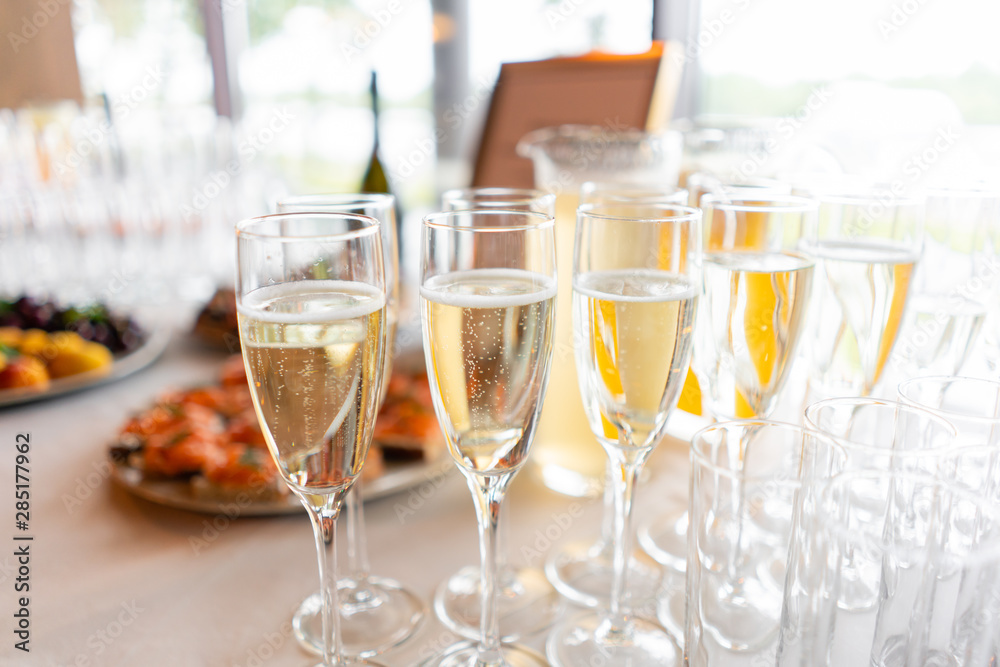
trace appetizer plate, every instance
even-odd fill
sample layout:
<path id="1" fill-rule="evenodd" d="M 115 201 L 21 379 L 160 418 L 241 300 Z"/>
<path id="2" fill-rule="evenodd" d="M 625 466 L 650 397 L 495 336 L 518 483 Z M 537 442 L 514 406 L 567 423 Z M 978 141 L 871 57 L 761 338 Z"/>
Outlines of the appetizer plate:
<path id="1" fill-rule="evenodd" d="M 301 513 L 304 509 L 297 497 L 292 494 L 276 498 L 255 498 L 248 492 L 236 492 L 230 497 L 203 497 L 197 494 L 189 480 L 167 480 L 147 479 L 140 470 L 112 459 L 112 478 L 125 489 L 137 496 L 154 503 L 179 509 L 210 514 L 225 514 L 229 516 L 269 516 Z M 374 480 L 366 480 L 362 487 L 363 499 L 367 501 L 381 499 L 412 488 L 419 488 L 425 485 L 436 487 L 456 466 L 447 452 L 443 452 L 436 460 L 408 463 L 386 462 L 384 473 Z"/>
<path id="2" fill-rule="evenodd" d="M 100 370 L 87 372 L 52 380 L 46 390 L 27 388 L 0 390 L 0 407 L 12 406 L 37 401 L 44 400 L 95 387 L 124 378 L 152 364 L 163 352 L 170 340 L 170 330 L 163 329 L 152 332 L 141 346 L 126 354 L 115 358 L 110 371 Z"/>

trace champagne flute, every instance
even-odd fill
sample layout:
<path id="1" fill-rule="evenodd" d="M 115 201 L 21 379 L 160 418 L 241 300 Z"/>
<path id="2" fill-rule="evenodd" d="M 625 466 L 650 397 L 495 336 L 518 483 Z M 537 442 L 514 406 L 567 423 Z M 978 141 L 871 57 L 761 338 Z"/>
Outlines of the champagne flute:
<path id="1" fill-rule="evenodd" d="M 509 524 L 502 516 L 499 520 L 497 555 L 497 583 L 499 590 L 497 597 L 500 636 L 503 641 L 513 642 L 521 637 L 538 632 L 552 625 L 564 608 L 562 599 L 540 568 L 528 566 L 514 567 L 508 560 Z M 478 566 L 471 565 L 462 568 L 439 586 L 435 594 L 434 609 L 439 619 L 451 630 L 469 639 L 479 638 L 482 591 L 480 587 L 481 571 Z M 472 187 L 449 190 L 442 194 L 443 210 L 448 211 L 487 209 L 500 209 L 540 212 L 554 218 L 555 210 L 555 195 L 532 189 L 489 187 Z"/>
<path id="2" fill-rule="evenodd" d="M 526 211 L 479 210 L 438 213 L 424 219 L 422 238 L 421 301 L 424 347 L 435 410 L 446 435 L 449 452 L 466 478 L 476 504 L 481 550 L 481 589 L 480 636 L 477 643 L 460 642 L 423 664 L 434 667 L 545 666 L 545 658 L 517 645 L 501 644 L 497 606 L 497 520 L 505 490 L 527 459 L 546 390 L 552 354 L 556 288 L 554 221 L 550 214 Z"/>
<path id="3" fill-rule="evenodd" d="M 910 315 L 903 327 L 891 358 L 891 364 L 904 378 L 919 375 L 957 375 L 977 343 L 991 303 L 995 301 L 998 265 L 983 264 L 984 251 L 988 251 L 988 233 L 1000 224 L 1000 192 L 987 190 L 931 189 L 926 192 L 925 236 L 921 257 L 913 279 Z"/>
<path id="4" fill-rule="evenodd" d="M 339 579 L 338 586 L 342 593 L 340 605 L 342 639 L 345 654 L 367 657 L 381 653 L 401 643 L 413 635 L 425 615 L 425 606 L 419 597 L 392 578 L 370 575 L 362 497 L 362 481 L 359 477 L 345 500 L 347 539 L 348 575 Z M 399 310 L 398 285 L 398 247 L 396 234 L 395 201 L 394 195 L 374 193 L 346 193 L 307 195 L 286 198 L 278 201 L 276 207 L 279 213 L 304 212 L 332 212 L 365 215 L 378 220 L 385 271 L 386 297 L 386 358 L 378 405 L 384 401 L 391 373 Z M 317 654 L 322 650 L 321 619 L 322 597 L 317 591 L 307 597 L 293 615 L 293 631 L 301 646 Z"/>
<path id="5" fill-rule="evenodd" d="M 592 432 L 616 466 L 615 487 L 614 577 L 610 610 L 592 610 L 557 625 L 546 645 L 551 663 L 566 667 L 593 664 L 670 666 L 678 663 L 678 646 L 663 627 L 627 608 L 627 560 L 632 551 L 631 519 L 633 494 L 641 468 L 666 431 L 667 418 L 675 405 L 688 368 L 693 336 L 695 310 L 701 283 L 701 211 L 687 206 L 627 203 L 604 206 L 590 204 L 579 207 L 573 273 L 575 349 L 583 401 Z"/>
<path id="6" fill-rule="evenodd" d="M 809 348 L 810 364 L 808 394 L 815 399 L 837 396 L 868 396 L 877 394 L 877 387 L 884 374 L 908 306 L 911 280 L 923 240 L 924 200 L 895 192 L 890 189 L 869 188 L 841 195 L 819 190 L 814 196 L 819 203 L 817 240 L 813 252 L 817 259 L 814 304 L 817 316 L 812 323 Z"/>
<path id="7" fill-rule="evenodd" d="M 551 552 L 546 561 L 545 570 L 549 579 L 563 596 L 577 604 L 593 608 L 610 605 L 614 575 L 614 520 L 615 512 L 614 477 L 621 472 L 611 459 L 606 459 L 601 533 L 597 541 L 577 541 L 568 543 Z M 684 204 L 688 201 L 688 190 L 672 185 L 651 185 L 628 182 L 610 182 L 586 181 L 580 187 L 580 204 L 606 206 L 637 204 L 657 204 L 661 205 Z M 628 596 L 631 604 L 635 606 L 654 604 L 661 572 L 655 564 L 630 555 L 628 562 Z"/>
<path id="8" fill-rule="evenodd" d="M 378 221 L 366 216 L 326 213 L 288 213 L 249 219 L 237 225 L 237 303 L 240 339 L 254 406 L 271 454 L 285 482 L 307 508 L 316 537 L 322 596 L 323 667 L 371 663 L 347 661 L 341 654 L 336 571 L 336 522 L 346 495 L 361 472 L 371 442 L 385 358 L 385 277 Z"/>
<path id="9" fill-rule="evenodd" d="M 712 415 L 720 419 L 767 419 L 773 415 L 778 398 L 789 377 L 806 318 L 815 260 L 806 251 L 815 241 L 816 202 L 805 198 L 764 193 L 736 196 L 734 191 L 704 195 L 700 204 L 705 217 L 704 294 L 698 319 L 694 361 L 700 377 L 706 380 L 703 392 Z M 686 506 L 659 518 L 639 531 L 640 543 L 658 562 L 679 574 L 686 570 L 689 517 Z M 660 599 L 660 620 L 674 632 L 683 632 L 685 605 L 683 587 L 675 587 Z"/>

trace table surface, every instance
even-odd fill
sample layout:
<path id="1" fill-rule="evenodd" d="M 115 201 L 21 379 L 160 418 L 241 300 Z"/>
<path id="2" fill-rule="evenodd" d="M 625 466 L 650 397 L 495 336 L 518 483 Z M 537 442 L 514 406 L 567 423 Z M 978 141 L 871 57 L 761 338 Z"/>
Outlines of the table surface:
<path id="1" fill-rule="evenodd" d="M 213 380 L 224 356 L 177 336 L 153 366 L 112 384 L 47 401 L 0 410 L 0 514 L 7 529 L 0 533 L 0 619 L 0 664 L 51 666 L 136 665 L 195 665 L 208 667 L 303 666 L 315 664 L 291 636 L 290 616 L 303 598 L 318 587 L 318 575 L 312 531 L 306 515 L 232 519 L 171 509 L 136 498 L 107 477 L 106 448 L 125 419 L 167 389 Z M 478 562 L 476 525 L 471 497 L 462 477 L 453 471 L 437 485 L 430 482 L 365 505 L 372 573 L 397 579 L 429 601 L 437 585 L 463 566 Z M 540 566 L 546 553 L 571 540 L 593 540 L 600 530 L 600 499 L 576 499 L 553 493 L 539 483 L 528 464 L 513 483 L 505 504 L 513 562 Z M 668 502 L 682 502 L 688 491 L 687 442 L 667 437 L 654 454 L 636 500 L 637 524 L 656 516 Z M 412 665 L 458 639 L 429 613 L 418 633 L 402 646 L 378 657 L 386 667 Z M 15 437 L 30 432 L 30 528 L 25 534 L 15 528 Z M 14 649 L 13 616 L 21 596 L 29 597 L 30 653 Z M 15 592 L 19 566 L 14 549 L 26 543 L 30 552 L 29 592 Z M 544 648 L 544 633 L 523 642 L 540 650 Z M 28 534 L 32 542 L 16 542 L 13 537 Z"/>

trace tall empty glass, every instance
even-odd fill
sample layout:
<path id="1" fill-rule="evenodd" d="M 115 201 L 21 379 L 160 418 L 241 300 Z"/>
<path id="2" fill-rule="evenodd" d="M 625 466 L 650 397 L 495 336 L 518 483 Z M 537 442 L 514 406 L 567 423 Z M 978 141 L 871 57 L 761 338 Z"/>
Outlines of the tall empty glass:
<path id="1" fill-rule="evenodd" d="M 615 468 L 614 573 L 610 609 L 593 610 L 558 624 L 549 637 L 546 651 L 555 665 L 576 666 L 605 661 L 609 664 L 671 665 L 680 660 L 676 645 L 664 628 L 635 609 L 628 608 L 628 561 L 632 551 L 632 522 L 633 496 L 639 472 L 664 434 L 668 416 L 674 408 L 688 368 L 701 275 L 700 210 L 678 205 L 623 204 L 606 206 L 586 205 L 579 208 L 573 272 L 574 322 L 579 385 L 590 427 Z"/>
<path id="2" fill-rule="evenodd" d="M 701 430 L 693 439 L 691 450 L 692 471 L 690 493 L 690 546 L 686 573 L 687 607 L 685 626 L 685 666 L 706 667 L 734 664 L 763 665 L 773 661 L 773 645 L 780 627 L 783 573 L 791 544 L 792 512 L 800 491 L 815 480 L 828 478 L 842 469 L 848 454 L 828 437 L 800 426 L 766 420 L 744 420 L 716 423 Z M 773 517 L 778 507 L 787 521 L 760 520 L 765 510 Z"/>
<path id="3" fill-rule="evenodd" d="M 901 470 L 849 470 L 818 486 L 814 503 L 804 507 L 798 529 L 803 546 L 801 576 L 785 587 L 809 604 L 786 604 L 775 663 L 782 667 L 853 667 L 860 664 L 893 667 L 985 667 L 996 664 L 1000 623 L 1000 511 L 994 502 L 940 478 Z M 842 604 L 843 585 L 860 571 L 866 571 L 876 583 L 872 606 L 865 609 L 851 609 Z"/>
<path id="4" fill-rule="evenodd" d="M 359 663 L 342 658 L 336 563 L 336 522 L 346 495 L 361 472 L 372 438 L 385 358 L 385 278 L 378 222 L 370 217 L 328 213 L 291 213 L 251 219 L 237 225 L 238 265 L 236 290 L 240 340 L 252 398 L 269 450 L 283 478 L 308 511 L 314 530 L 320 568 L 322 665 L 328 667 Z"/>
<path id="5" fill-rule="evenodd" d="M 392 578 L 371 575 L 361 495 L 363 491 L 360 478 L 345 499 L 345 512 L 347 516 L 348 575 L 339 579 L 343 645 L 346 654 L 369 656 L 386 651 L 412 636 L 425 614 L 425 605 L 417 596 Z M 398 249 L 396 236 L 395 201 L 393 195 L 372 193 L 344 193 L 307 195 L 286 198 L 278 201 L 276 207 L 279 213 L 304 212 L 334 212 L 366 215 L 378 220 L 386 279 L 386 328 L 387 348 L 384 374 L 380 392 L 380 403 L 384 399 L 391 374 L 399 312 Z M 306 598 L 293 616 L 293 630 L 298 641 L 306 649 L 318 653 L 322 646 L 320 611 L 321 599 L 318 591 Z"/>
<path id="6" fill-rule="evenodd" d="M 515 641 L 520 637 L 532 634 L 551 626 L 563 608 L 562 600 L 545 575 L 541 568 L 529 566 L 515 567 L 509 562 L 509 525 L 502 516 L 499 521 L 497 556 L 497 583 L 499 590 L 497 597 L 500 636 L 505 641 Z M 434 600 L 435 611 L 442 623 L 459 634 L 472 639 L 479 638 L 481 606 L 481 569 L 477 566 L 468 566 L 461 569 L 438 587 Z M 472 187 L 447 191 L 441 195 L 444 211 L 476 210 L 480 209 L 534 211 L 554 217 L 555 195 L 532 189 Z"/>
<path id="7" fill-rule="evenodd" d="M 423 664 L 430 667 L 545 666 L 544 658 L 521 646 L 501 643 L 497 605 L 497 521 L 505 491 L 527 459 L 547 385 L 552 350 L 556 288 L 555 248 L 552 217 L 543 213 L 497 209 L 448 212 L 425 217 L 422 231 L 421 300 L 424 348 L 435 411 L 445 433 L 449 452 L 467 481 L 476 504 L 481 549 L 481 588 L 480 636 L 477 643 L 461 642 Z"/>
<path id="8" fill-rule="evenodd" d="M 871 395 L 884 373 L 908 306 L 912 275 L 919 256 L 923 235 L 924 208 L 922 200 L 901 196 L 889 190 L 873 190 L 863 194 L 837 195 L 819 194 L 819 229 L 814 253 L 817 260 L 814 308 L 817 314 L 810 332 L 810 393 L 814 399 L 841 395 Z"/>
<path id="9" fill-rule="evenodd" d="M 518 154 L 533 161 L 535 187 L 556 194 L 556 234 L 557 252 L 562 257 L 572 256 L 580 187 L 587 181 L 660 187 L 675 185 L 678 179 L 683 144 L 681 134 L 674 131 L 655 134 L 612 126 L 565 125 L 537 130 L 523 137 L 517 147 Z M 600 492 L 603 483 L 606 459 L 587 427 L 587 420 L 578 391 L 577 371 L 573 359 L 573 330 L 570 291 L 572 267 L 569 262 L 561 262 L 559 275 L 560 293 L 556 319 L 556 340 L 551 379 L 552 390 L 548 395 L 539 426 L 537 447 L 533 455 L 533 467 L 546 486 L 559 492 L 577 496 L 592 496 Z"/>

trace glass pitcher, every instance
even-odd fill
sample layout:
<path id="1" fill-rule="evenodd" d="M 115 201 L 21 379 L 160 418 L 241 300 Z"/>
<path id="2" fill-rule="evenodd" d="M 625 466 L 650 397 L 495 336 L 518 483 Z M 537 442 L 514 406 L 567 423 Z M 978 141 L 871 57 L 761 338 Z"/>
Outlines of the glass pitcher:
<path id="1" fill-rule="evenodd" d="M 603 485 L 606 456 L 590 431 L 578 388 L 572 336 L 572 262 L 576 215 L 581 185 L 589 181 L 659 187 L 677 185 L 682 155 L 682 134 L 674 130 L 653 134 L 637 130 L 603 126 L 564 125 L 532 131 L 517 144 L 517 154 L 533 160 L 535 187 L 556 194 L 556 246 L 559 284 L 555 334 L 556 338 L 548 391 L 538 427 L 532 458 L 544 484 L 556 491 L 577 497 L 597 494 Z"/>

